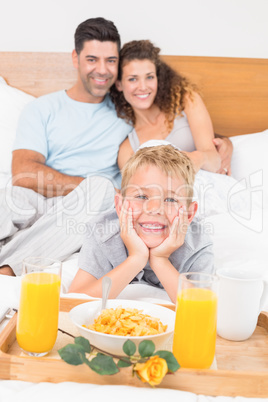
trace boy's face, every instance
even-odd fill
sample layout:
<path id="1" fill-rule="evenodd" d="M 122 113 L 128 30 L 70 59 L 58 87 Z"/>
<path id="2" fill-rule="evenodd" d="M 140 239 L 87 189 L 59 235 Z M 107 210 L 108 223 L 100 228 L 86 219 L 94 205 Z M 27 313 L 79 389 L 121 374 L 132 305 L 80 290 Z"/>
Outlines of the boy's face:
<path id="1" fill-rule="evenodd" d="M 127 187 L 124 201 L 121 197 L 121 203 L 115 203 L 118 215 L 122 208 L 126 210 L 125 205 L 132 209 L 133 215 L 133 226 L 139 236 L 149 248 L 153 248 L 159 245 L 169 236 L 172 223 L 174 219 L 179 213 L 179 209 L 187 205 L 187 195 L 186 186 L 184 182 L 181 178 L 177 177 L 168 176 L 156 166 L 147 165 L 142 167 L 137 170 L 130 180 Z M 191 203 L 188 213 L 189 220 L 192 220 L 196 210 L 196 203 Z"/>

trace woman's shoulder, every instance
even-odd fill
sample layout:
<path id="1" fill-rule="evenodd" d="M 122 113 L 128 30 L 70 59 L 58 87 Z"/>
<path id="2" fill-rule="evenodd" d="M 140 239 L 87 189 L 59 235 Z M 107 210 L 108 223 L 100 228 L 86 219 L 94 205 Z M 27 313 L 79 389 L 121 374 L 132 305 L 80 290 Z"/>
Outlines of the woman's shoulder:
<path id="1" fill-rule="evenodd" d="M 119 148 L 118 156 L 118 160 L 117 160 L 120 171 L 121 170 L 130 157 L 134 154 L 134 152 L 132 148 L 128 136 L 121 144 Z"/>
<path id="2" fill-rule="evenodd" d="M 201 95 L 198 92 L 194 91 L 191 92 L 188 92 L 184 94 L 184 110 L 188 108 L 188 107 L 192 107 L 193 105 L 201 102 L 202 104 L 203 102 Z"/>
<path id="3" fill-rule="evenodd" d="M 127 149 L 131 148 L 130 142 L 129 139 L 129 135 L 132 133 L 129 133 L 127 138 L 120 144 L 120 148 L 119 149 L 127 150 Z"/>

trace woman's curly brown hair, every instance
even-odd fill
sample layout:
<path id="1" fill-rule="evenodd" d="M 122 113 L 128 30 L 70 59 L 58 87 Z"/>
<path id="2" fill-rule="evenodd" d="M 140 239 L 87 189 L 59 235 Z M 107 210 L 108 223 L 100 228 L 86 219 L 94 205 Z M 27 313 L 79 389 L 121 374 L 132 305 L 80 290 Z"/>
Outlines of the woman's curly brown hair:
<path id="1" fill-rule="evenodd" d="M 119 68 L 118 79 L 121 80 L 122 76 L 122 68 L 129 62 L 133 60 L 149 60 L 155 65 L 158 84 L 158 90 L 154 102 L 166 116 L 166 123 L 169 130 L 171 130 L 173 126 L 175 117 L 181 114 L 185 106 L 185 95 L 188 94 L 191 98 L 192 92 L 197 91 L 197 87 L 186 78 L 180 75 L 161 59 L 159 55 L 160 51 L 160 48 L 156 47 L 148 40 L 142 40 L 138 41 L 133 41 L 129 42 L 123 46 L 120 52 L 119 63 Z M 113 102 L 114 102 L 118 117 L 125 119 L 129 123 L 135 126 L 135 114 L 130 104 L 126 101 L 122 92 L 117 90 L 115 84 L 110 88 L 110 94 Z"/>

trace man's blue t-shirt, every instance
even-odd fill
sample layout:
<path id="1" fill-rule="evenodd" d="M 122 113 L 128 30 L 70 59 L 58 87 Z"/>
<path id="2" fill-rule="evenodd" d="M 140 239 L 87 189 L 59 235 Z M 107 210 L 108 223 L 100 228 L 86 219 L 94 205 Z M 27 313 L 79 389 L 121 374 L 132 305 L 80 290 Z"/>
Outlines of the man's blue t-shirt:
<path id="1" fill-rule="evenodd" d="M 79 102 L 70 98 L 64 90 L 40 97 L 28 104 L 22 113 L 18 123 L 17 134 L 13 149 L 24 149 L 31 150 L 41 153 L 46 159 L 46 165 L 64 174 L 85 177 L 92 175 L 101 175 L 111 179 L 116 187 L 120 188 L 121 177 L 117 164 L 117 156 L 120 144 L 126 137 L 131 130 L 130 126 L 117 117 L 114 106 L 107 94 L 103 102 L 95 104 Z"/>

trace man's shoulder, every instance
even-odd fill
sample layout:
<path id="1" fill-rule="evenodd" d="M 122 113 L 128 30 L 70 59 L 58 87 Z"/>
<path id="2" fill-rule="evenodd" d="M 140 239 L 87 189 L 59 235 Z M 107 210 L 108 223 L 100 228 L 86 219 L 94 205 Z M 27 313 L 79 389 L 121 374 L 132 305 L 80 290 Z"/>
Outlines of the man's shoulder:
<path id="1" fill-rule="evenodd" d="M 115 110 L 115 106 L 113 102 L 112 101 L 110 94 L 108 93 L 105 97 L 104 102 L 106 103 L 107 107 L 111 108 L 111 109 Z"/>
<path id="2" fill-rule="evenodd" d="M 54 107 L 56 103 L 57 104 L 61 103 L 63 101 L 64 97 L 64 91 L 57 91 L 52 93 L 46 94 L 36 98 L 31 102 L 27 104 L 25 110 L 43 110 L 47 108 Z"/>
<path id="3" fill-rule="evenodd" d="M 63 90 L 59 90 L 61 91 L 58 91 L 42 95 L 34 100 L 36 101 L 34 102 L 42 104 L 43 103 L 57 102 L 60 100 L 64 99 L 64 95 L 63 97 L 65 91 Z"/>
<path id="4" fill-rule="evenodd" d="M 110 94 L 108 93 L 105 98 L 104 102 L 105 106 L 108 110 L 113 112 L 116 117 L 116 121 L 122 125 L 122 126 L 126 127 L 128 134 L 132 129 L 133 131 L 133 127 L 129 124 L 122 118 L 117 116 L 117 114 L 114 103 L 113 102 L 111 99 Z"/>
<path id="5" fill-rule="evenodd" d="M 111 93 L 107 93 L 105 97 L 105 103 L 107 107 L 115 111 L 116 113 L 115 105 L 112 100 L 110 94 Z"/>

